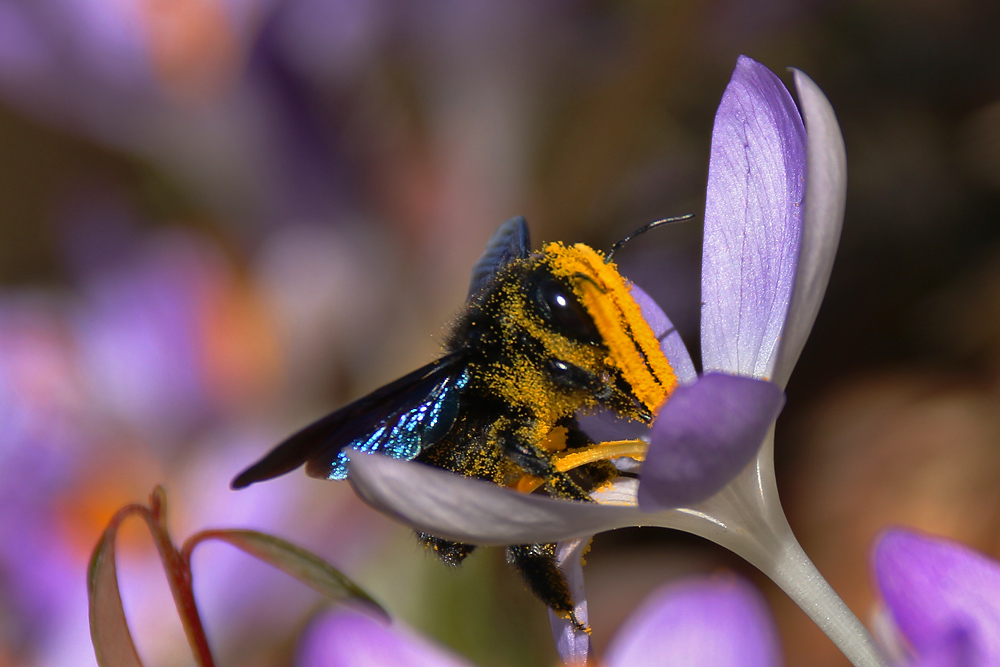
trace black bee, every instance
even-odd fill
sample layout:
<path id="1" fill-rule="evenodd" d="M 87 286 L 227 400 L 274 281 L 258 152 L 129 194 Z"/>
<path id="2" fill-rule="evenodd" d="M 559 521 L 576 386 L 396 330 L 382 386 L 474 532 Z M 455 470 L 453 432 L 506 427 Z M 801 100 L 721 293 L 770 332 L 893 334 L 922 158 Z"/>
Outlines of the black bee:
<path id="1" fill-rule="evenodd" d="M 570 500 L 590 501 L 589 493 L 619 474 L 607 457 L 585 457 L 586 462 L 570 469 L 559 461 L 596 447 L 575 421 L 578 414 L 601 407 L 621 417 L 648 423 L 676 384 L 676 378 L 624 280 L 608 256 L 583 245 L 548 244 L 539 252 L 531 253 L 526 221 L 518 216 L 500 226 L 473 270 L 467 302 L 446 342 L 442 357 L 301 429 L 232 481 L 236 489 L 289 472 L 304 463 L 310 476 L 338 481 L 348 476 L 346 449 L 355 449 L 428 464 L 523 491 L 535 491 Z M 572 619 L 574 601 L 554 558 L 555 544 L 508 546 L 507 557 L 536 596 L 558 614 Z M 475 548 L 421 533 L 417 537 L 447 563 L 457 565 Z"/>

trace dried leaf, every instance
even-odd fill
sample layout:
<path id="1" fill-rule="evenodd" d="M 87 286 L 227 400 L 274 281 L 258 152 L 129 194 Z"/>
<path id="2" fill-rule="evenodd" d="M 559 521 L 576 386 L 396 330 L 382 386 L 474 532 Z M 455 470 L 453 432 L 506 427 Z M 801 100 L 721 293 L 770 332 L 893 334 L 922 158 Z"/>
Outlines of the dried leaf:
<path id="1" fill-rule="evenodd" d="M 91 635 L 98 664 L 102 667 L 142 667 L 126 621 L 119 588 L 115 558 L 115 539 L 118 527 L 123 519 L 136 509 L 125 508 L 112 519 L 95 548 L 89 565 L 87 578 Z"/>

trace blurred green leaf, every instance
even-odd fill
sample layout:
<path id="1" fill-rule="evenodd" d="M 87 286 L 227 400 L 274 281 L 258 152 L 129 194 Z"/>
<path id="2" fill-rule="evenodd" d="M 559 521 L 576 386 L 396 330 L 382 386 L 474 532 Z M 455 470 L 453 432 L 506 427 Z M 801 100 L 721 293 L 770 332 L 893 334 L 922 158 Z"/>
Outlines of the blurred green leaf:
<path id="1" fill-rule="evenodd" d="M 126 621 L 119 588 L 115 558 L 115 537 L 121 521 L 129 515 L 145 509 L 137 506 L 129 506 L 118 512 L 106 528 L 93 553 L 88 568 L 87 582 L 88 586 L 90 628 L 97 661 L 101 667 L 142 667 Z"/>
<path id="2" fill-rule="evenodd" d="M 183 548 L 190 562 L 190 554 L 196 544 L 209 539 L 217 539 L 228 543 L 257 558 L 272 565 L 304 583 L 320 593 L 332 599 L 362 603 L 388 622 L 390 616 L 373 598 L 337 569 L 313 553 L 275 536 L 251 530 L 232 529 L 228 530 L 209 530 L 200 532 L 190 538 Z"/>

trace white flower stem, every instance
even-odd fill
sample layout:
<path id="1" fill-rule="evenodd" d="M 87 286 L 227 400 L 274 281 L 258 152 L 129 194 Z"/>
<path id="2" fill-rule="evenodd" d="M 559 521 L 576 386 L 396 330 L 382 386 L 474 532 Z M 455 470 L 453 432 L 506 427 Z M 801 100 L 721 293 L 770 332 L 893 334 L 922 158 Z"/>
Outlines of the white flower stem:
<path id="1" fill-rule="evenodd" d="M 719 493 L 695 507 L 664 512 L 659 517 L 658 525 L 686 530 L 715 542 L 739 555 L 758 568 L 786 592 L 834 643 L 855 667 L 884 667 L 888 664 L 870 634 L 823 577 L 802 549 L 792 532 L 780 504 L 774 479 L 772 427 L 756 460 L 737 476 Z"/>

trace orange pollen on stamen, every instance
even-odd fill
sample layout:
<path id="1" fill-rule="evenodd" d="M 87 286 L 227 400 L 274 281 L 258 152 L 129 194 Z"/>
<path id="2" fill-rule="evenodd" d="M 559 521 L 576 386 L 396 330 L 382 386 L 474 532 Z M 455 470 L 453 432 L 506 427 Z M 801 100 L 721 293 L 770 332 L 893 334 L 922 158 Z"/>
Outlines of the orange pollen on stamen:
<path id="1" fill-rule="evenodd" d="M 621 440 L 601 443 L 582 449 L 556 456 L 555 467 L 557 471 L 564 472 L 589 463 L 623 457 L 627 457 L 639 460 L 644 460 L 649 444 L 642 440 Z"/>
<path id="2" fill-rule="evenodd" d="M 543 485 L 545 481 L 544 478 L 526 474 L 518 479 L 512 488 L 516 491 L 522 493 L 530 493 Z"/>
<path id="3" fill-rule="evenodd" d="M 586 464 L 623 457 L 629 457 L 640 461 L 644 460 L 649 444 L 642 440 L 620 440 L 601 443 L 581 449 L 556 455 L 554 469 L 559 472 L 566 472 Z M 546 483 L 544 478 L 526 474 L 518 478 L 509 488 L 521 493 L 531 493 Z"/>

